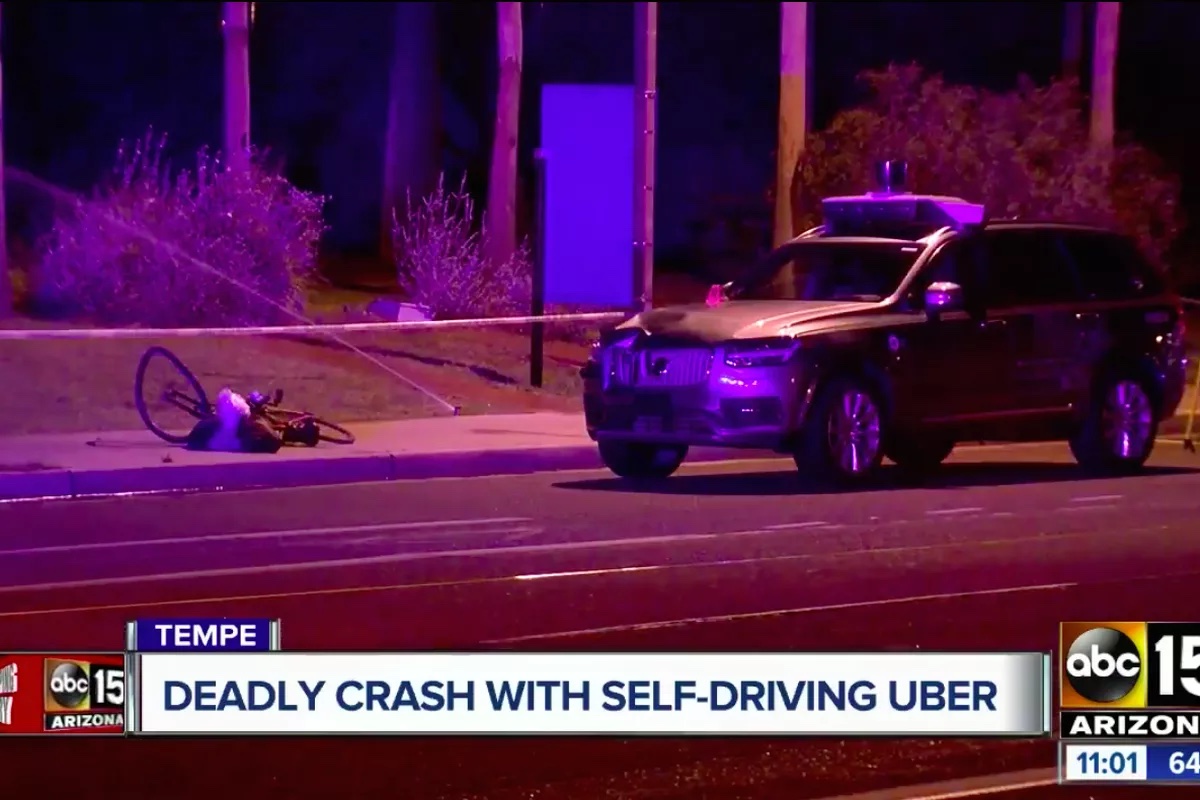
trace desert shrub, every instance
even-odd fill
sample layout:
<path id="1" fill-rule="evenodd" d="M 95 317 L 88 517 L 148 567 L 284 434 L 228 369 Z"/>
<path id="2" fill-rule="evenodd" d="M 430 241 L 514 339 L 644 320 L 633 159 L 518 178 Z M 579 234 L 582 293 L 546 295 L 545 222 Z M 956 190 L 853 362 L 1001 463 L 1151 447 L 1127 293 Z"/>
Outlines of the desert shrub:
<path id="1" fill-rule="evenodd" d="M 77 314 L 108 323 L 174 326 L 212 326 L 295 322 L 291 314 L 302 310 L 304 284 L 317 270 L 317 246 L 325 229 L 322 217 L 325 198 L 295 188 L 259 153 L 253 153 L 246 169 L 225 169 L 217 158 L 201 149 L 194 170 L 172 171 L 164 158 L 166 138 L 148 135 L 131 147 L 120 147 L 112 173 L 93 195 L 62 210 L 39 246 L 39 259 L 31 277 L 32 300 L 44 311 Z"/>
<path id="2" fill-rule="evenodd" d="M 950 195 L 985 204 L 991 216 L 1054 218 L 1109 225 L 1135 236 L 1149 255 L 1160 260 L 1180 231 L 1179 182 L 1152 153 L 1131 140 L 1118 142 L 1110 156 L 1089 145 L 1083 99 L 1075 82 L 1062 80 L 1040 87 L 1023 77 L 1014 91 L 995 93 L 968 86 L 949 84 L 914 65 L 861 74 L 869 96 L 863 105 L 839 113 L 825 130 L 812 134 L 799 161 L 792 191 L 797 231 L 819 224 L 821 197 L 860 193 L 871 186 L 873 164 L 880 158 L 905 158 L 909 167 L 909 190 Z"/>
<path id="3" fill-rule="evenodd" d="M 466 189 L 465 176 L 457 191 L 446 189 L 443 176 L 434 192 L 415 202 L 410 196 L 403 218 L 393 211 L 393 245 L 399 282 L 413 303 L 423 307 L 436 319 L 524 315 L 530 308 L 532 270 L 529 250 L 524 245 L 503 263 L 494 263 L 487 255 L 487 228 L 476 228 L 474 203 Z"/>

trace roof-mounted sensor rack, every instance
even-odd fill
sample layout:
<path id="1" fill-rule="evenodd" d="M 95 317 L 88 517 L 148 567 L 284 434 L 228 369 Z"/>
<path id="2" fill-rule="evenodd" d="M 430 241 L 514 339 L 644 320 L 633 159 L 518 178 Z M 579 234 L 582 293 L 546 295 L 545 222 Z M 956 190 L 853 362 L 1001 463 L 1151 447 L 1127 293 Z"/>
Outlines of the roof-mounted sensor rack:
<path id="1" fill-rule="evenodd" d="M 906 164 L 901 161 L 883 161 L 876 165 L 876 178 L 879 189 L 863 195 L 825 198 L 822 203 L 824 225 L 823 236 L 864 236 L 919 240 L 945 226 L 960 232 L 985 221 L 985 206 L 954 197 L 914 194 L 903 190 L 907 174 Z"/>

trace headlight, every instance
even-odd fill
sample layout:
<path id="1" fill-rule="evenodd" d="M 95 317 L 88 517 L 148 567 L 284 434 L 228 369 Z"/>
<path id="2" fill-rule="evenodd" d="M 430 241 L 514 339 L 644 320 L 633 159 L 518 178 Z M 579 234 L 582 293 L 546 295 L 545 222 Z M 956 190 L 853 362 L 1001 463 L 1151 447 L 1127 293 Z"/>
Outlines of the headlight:
<path id="1" fill-rule="evenodd" d="M 762 339 L 733 342 L 725 346 L 725 364 L 736 368 L 774 366 L 782 365 L 790 361 L 800 349 L 800 340 L 787 337 Z"/>

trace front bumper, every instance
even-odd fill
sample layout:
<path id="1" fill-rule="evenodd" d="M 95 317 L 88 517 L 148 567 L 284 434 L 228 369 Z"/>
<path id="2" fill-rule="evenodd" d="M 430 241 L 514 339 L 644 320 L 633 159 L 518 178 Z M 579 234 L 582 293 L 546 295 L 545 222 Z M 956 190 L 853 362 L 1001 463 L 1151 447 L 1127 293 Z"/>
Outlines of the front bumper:
<path id="1" fill-rule="evenodd" d="M 619 381 L 604 360 L 590 363 L 584 372 L 584 406 L 588 435 L 594 440 L 619 440 L 684 445 L 786 450 L 803 417 L 809 392 L 804 379 L 805 370 L 798 361 L 776 366 L 734 368 L 726 365 L 718 348 L 704 377 L 686 385 L 672 385 L 664 381 L 645 380 Z"/>

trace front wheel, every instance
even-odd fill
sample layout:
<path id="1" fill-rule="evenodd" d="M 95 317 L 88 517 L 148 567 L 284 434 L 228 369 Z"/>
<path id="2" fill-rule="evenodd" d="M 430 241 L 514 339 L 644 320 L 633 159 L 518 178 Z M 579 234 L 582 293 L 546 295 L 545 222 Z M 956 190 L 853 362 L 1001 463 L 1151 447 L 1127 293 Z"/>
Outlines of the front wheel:
<path id="1" fill-rule="evenodd" d="M 683 462 L 688 452 L 688 447 L 684 445 L 663 445 L 650 443 L 611 441 L 601 441 L 598 445 L 600 456 L 606 467 L 617 476 L 629 479 L 659 479 L 668 477 L 676 472 Z"/>
<path id="2" fill-rule="evenodd" d="M 1159 422 L 1157 412 L 1144 379 L 1131 375 L 1120 374 L 1102 382 L 1078 431 L 1069 441 L 1071 451 L 1079 465 L 1088 471 L 1104 474 L 1122 474 L 1136 472 L 1143 466 L 1153 450 Z"/>
<path id="3" fill-rule="evenodd" d="M 883 409 L 877 392 L 866 382 L 855 378 L 842 378 L 833 381 L 820 391 L 805 422 L 794 456 L 796 466 L 802 475 L 822 479 L 828 479 L 841 484 L 862 484 L 875 475 L 882 460 L 885 423 Z"/>

